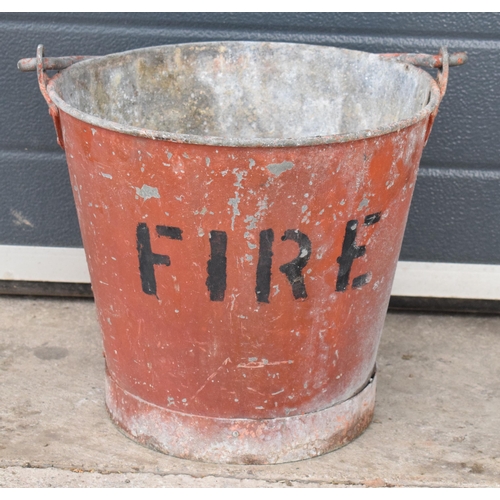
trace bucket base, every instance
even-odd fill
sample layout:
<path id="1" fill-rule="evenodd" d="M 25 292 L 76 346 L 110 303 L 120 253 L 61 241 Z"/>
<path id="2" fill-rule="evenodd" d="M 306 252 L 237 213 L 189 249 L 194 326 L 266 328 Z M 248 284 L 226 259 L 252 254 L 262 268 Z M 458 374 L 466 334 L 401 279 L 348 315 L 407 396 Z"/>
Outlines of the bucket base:
<path id="1" fill-rule="evenodd" d="M 367 428 L 373 417 L 376 387 L 375 375 L 363 390 L 347 401 L 319 411 L 290 417 L 267 419 L 245 419 L 215 418 L 186 414 L 160 407 L 140 399 L 121 388 L 107 374 L 106 405 L 113 421 L 128 437 L 141 444 L 172 456 L 206 462 L 236 464 L 273 464 L 289 462 L 315 457 L 344 446 L 357 437 Z"/>

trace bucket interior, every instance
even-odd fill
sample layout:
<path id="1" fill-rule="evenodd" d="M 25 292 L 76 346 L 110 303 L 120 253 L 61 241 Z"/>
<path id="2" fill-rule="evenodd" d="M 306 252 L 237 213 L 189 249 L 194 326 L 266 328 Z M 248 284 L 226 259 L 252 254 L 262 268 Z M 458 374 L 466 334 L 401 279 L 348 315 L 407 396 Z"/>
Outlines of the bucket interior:
<path id="1" fill-rule="evenodd" d="M 378 55 L 329 47 L 295 44 L 247 42 L 217 42 L 164 46 L 135 50 L 78 63 L 63 71 L 54 81 L 51 92 L 56 103 L 71 114 L 82 112 L 100 120 L 124 126 L 176 134 L 244 139 L 293 139 L 360 133 L 367 130 L 375 131 L 415 117 L 429 105 L 433 92 L 433 80 L 427 73 L 412 66 L 382 60 Z"/>

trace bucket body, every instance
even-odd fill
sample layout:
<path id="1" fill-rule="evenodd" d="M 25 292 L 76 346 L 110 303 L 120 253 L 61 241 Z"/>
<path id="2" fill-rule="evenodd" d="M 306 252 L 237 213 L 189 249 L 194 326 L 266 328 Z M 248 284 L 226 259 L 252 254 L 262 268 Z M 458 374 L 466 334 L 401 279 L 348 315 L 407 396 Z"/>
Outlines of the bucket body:
<path id="1" fill-rule="evenodd" d="M 372 419 L 375 397 L 375 361 L 422 150 L 429 131 L 431 113 L 439 104 L 436 83 L 424 72 L 366 54 L 324 47 L 230 42 L 145 49 L 76 64 L 51 81 L 48 92 L 60 110 L 61 129 L 103 338 L 107 381 L 107 405 L 112 418 L 125 433 L 137 441 L 178 457 L 233 463 L 278 463 L 316 456 L 346 444 L 362 432 Z M 321 60 L 340 53 L 344 61 L 341 69 L 330 68 L 328 73 L 345 72 L 333 81 L 321 67 L 299 96 L 293 87 L 307 80 L 295 63 Z M 286 67 L 291 75 L 279 88 L 263 81 Z M 360 91 L 348 90 L 362 73 L 366 78 Z M 343 90 L 335 105 L 328 104 L 325 96 Z M 199 72 L 194 83 L 186 77 L 189 66 Z M 373 89 L 385 70 L 388 76 Z M 168 99 L 154 101 L 162 91 Z M 370 75 L 370 65 L 382 68 Z"/>

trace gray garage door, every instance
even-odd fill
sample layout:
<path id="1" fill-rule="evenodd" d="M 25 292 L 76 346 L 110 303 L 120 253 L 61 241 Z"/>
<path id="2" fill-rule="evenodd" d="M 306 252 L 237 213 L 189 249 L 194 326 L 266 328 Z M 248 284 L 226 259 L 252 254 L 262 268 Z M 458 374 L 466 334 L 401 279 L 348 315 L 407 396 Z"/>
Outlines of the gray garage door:
<path id="1" fill-rule="evenodd" d="M 16 69 L 17 59 L 33 56 L 38 43 L 44 43 L 48 55 L 100 55 L 147 46 L 195 41 L 228 40 L 267 40 L 331 45 L 373 52 L 436 52 L 444 44 L 451 51 L 468 51 L 470 61 L 463 67 L 451 69 L 448 90 L 423 157 L 400 260 L 394 295 L 433 296 L 498 300 L 500 295 L 500 165 L 498 158 L 500 139 L 500 64 L 500 14 L 372 14 L 298 13 L 206 14 L 194 13 L 84 14 L 1 14 L 0 19 L 1 64 L 0 133 L 0 277 L 4 282 L 31 281 L 86 282 L 85 270 L 75 271 L 82 259 L 80 236 L 63 152 L 59 149 L 45 103 L 39 92 L 34 74 L 21 74 Z"/>

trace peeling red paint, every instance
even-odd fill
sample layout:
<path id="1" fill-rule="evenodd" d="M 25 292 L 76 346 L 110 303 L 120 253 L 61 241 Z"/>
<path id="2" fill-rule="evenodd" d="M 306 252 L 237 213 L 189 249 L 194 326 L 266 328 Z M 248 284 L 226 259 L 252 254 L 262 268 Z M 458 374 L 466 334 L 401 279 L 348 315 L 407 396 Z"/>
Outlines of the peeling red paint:
<path id="1" fill-rule="evenodd" d="M 112 418 L 132 439 L 166 453 L 185 458 L 230 463 L 276 463 L 312 457 L 342 446 L 360 434 L 372 419 L 375 396 L 375 361 L 422 150 L 447 83 L 447 55 L 443 52 L 440 88 L 428 75 L 428 101 L 413 116 L 369 130 L 306 138 L 251 138 L 244 144 L 230 138 L 190 136 L 134 127 L 89 116 L 65 103 L 57 93 L 60 75 L 50 81 L 47 95 L 44 68 L 38 70 L 45 96 L 56 110 L 56 130 L 64 145 L 103 338 L 107 370 L 107 404 Z M 400 63 L 376 62 L 386 69 Z M 224 44 L 212 45 L 224 55 Z M 80 64 L 98 64 L 97 58 Z M 62 105 L 58 110 L 51 98 Z M 223 64 L 222 54 L 215 62 Z"/>

